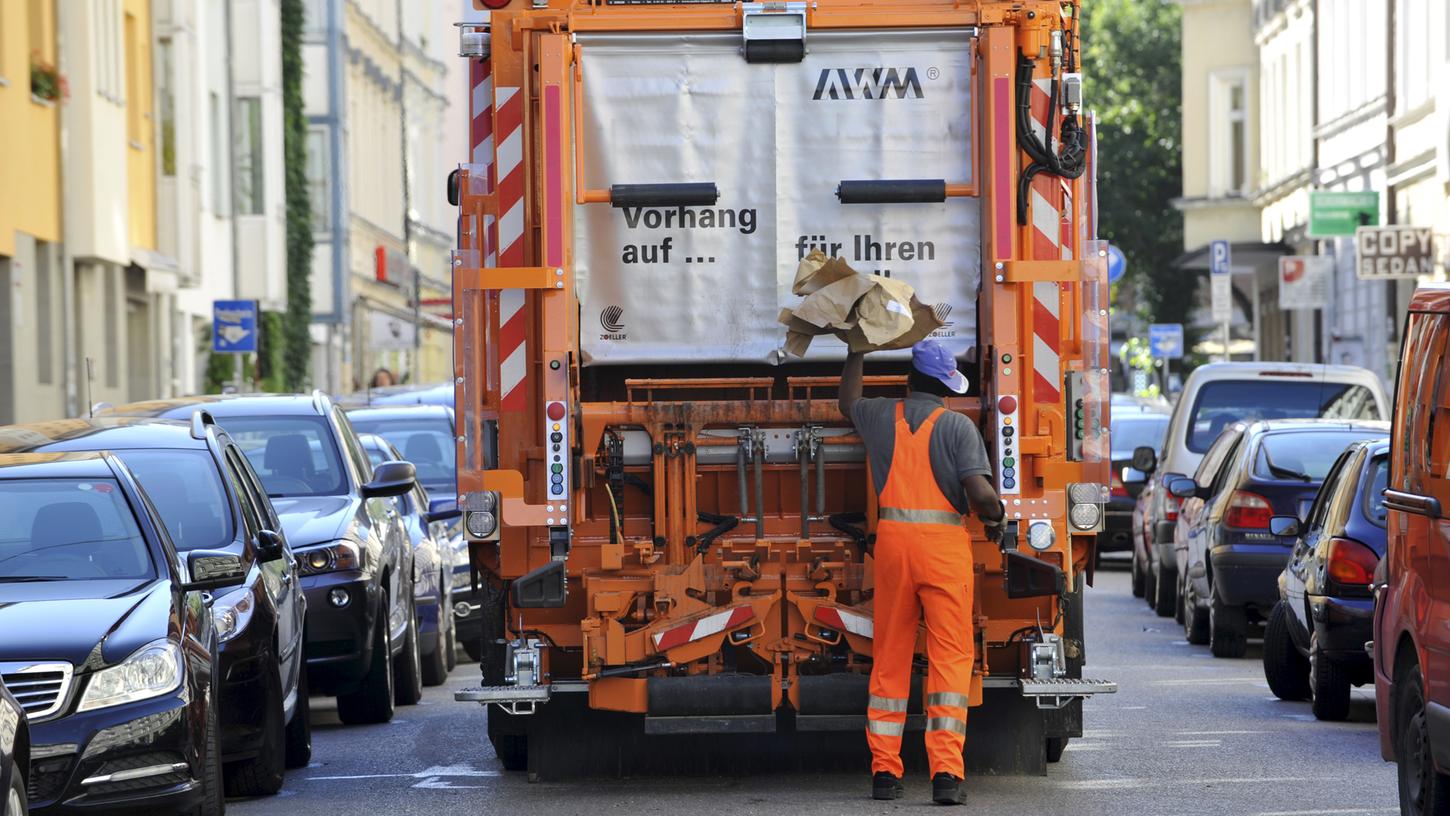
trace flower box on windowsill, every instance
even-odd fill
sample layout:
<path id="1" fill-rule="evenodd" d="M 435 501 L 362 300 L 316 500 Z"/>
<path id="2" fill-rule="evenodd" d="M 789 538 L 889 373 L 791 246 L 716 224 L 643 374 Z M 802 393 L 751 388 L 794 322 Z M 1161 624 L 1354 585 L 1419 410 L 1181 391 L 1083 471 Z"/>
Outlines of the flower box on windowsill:
<path id="1" fill-rule="evenodd" d="M 54 108 L 56 103 L 52 100 L 43 98 L 32 93 L 31 96 L 31 101 L 36 104 L 49 108 Z"/>

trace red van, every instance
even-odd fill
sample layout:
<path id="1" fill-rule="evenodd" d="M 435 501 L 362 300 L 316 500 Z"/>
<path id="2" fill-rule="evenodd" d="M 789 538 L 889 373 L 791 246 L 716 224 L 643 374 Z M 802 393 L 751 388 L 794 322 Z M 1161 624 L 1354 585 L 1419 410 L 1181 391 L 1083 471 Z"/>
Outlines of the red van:
<path id="1" fill-rule="evenodd" d="M 1450 508 L 1450 356 L 1450 285 L 1422 286 L 1413 297 L 1402 347 L 1393 418 L 1390 476 L 1384 499 L 1388 512 L 1388 551 L 1377 572 L 1374 654 L 1376 700 L 1382 756 L 1397 763 L 1402 814 L 1450 814 L 1450 519 L 1443 514 Z"/>

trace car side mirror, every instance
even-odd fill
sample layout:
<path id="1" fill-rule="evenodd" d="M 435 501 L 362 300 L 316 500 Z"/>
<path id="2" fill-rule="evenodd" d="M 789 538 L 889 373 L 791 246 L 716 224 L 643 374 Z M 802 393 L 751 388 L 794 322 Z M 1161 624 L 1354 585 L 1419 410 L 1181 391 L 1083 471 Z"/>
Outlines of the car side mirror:
<path id="1" fill-rule="evenodd" d="M 1296 537 L 1300 534 L 1301 526 L 1300 520 L 1294 516 L 1272 516 L 1270 522 L 1270 531 L 1272 535 L 1280 537 Z"/>
<path id="2" fill-rule="evenodd" d="M 183 591 L 208 591 L 237 586 L 245 581 L 246 569 L 239 555 L 227 551 L 205 550 L 192 550 L 187 555 L 187 570 L 191 580 L 182 585 Z"/>
<path id="3" fill-rule="evenodd" d="M 285 545 L 283 537 L 274 530 L 264 529 L 258 532 L 255 544 L 260 560 L 264 562 L 270 562 L 282 559 L 285 555 Z"/>
<path id="4" fill-rule="evenodd" d="M 430 523 L 451 521 L 461 516 L 461 512 L 455 499 L 440 499 L 431 500 L 427 518 Z"/>
<path id="5" fill-rule="evenodd" d="M 388 461 L 375 466 L 373 480 L 362 487 L 362 495 L 366 498 L 375 498 L 399 496 L 408 492 L 414 487 L 416 479 L 416 471 L 413 464 L 403 461 Z"/>
<path id="6" fill-rule="evenodd" d="M 1140 446 L 1134 449 L 1131 464 L 1133 468 L 1146 474 L 1149 474 L 1156 470 L 1157 462 L 1157 452 L 1152 446 Z"/>
<path id="7" fill-rule="evenodd" d="M 1198 485 L 1193 479 L 1185 477 L 1173 479 L 1168 485 L 1168 489 L 1171 495 L 1180 498 L 1189 498 L 1195 496 L 1198 490 Z"/>

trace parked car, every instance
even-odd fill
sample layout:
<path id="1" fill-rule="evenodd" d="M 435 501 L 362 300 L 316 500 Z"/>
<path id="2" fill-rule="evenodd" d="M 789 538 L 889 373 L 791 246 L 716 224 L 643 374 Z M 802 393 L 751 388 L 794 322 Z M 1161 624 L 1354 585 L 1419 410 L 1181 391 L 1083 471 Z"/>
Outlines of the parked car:
<path id="1" fill-rule="evenodd" d="M 423 681 L 426 686 L 437 686 L 445 683 L 450 669 L 449 658 L 455 651 L 451 588 L 454 553 L 448 531 L 449 524 L 458 514 L 455 503 L 451 509 L 438 513 L 431 512 L 428 495 L 421 485 L 415 484 L 414 489 L 400 497 L 400 510 L 413 547 L 415 576 L 414 587 L 415 612 L 417 616 Z M 383 437 L 370 433 L 360 433 L 359 438 L 374 467 L 390 461 L 403 461 L 403 455 Z"/>
<path id="2" fill-rule="evenodd" d="M 1190 644 L 1201 645 L 1209 642 L 1209 628 L 1200 618 L 1187 616 L 1188 609 L 1196 605 L 1191 592 L 1185 592 L 1188 572 L 1190 537 L 1201 533 L 1203 529 L 1202 518 L 1208 507 L 1209 490 L 1205 489 L 1181 498 L 1177 519 L 1173 529 L 1175 572 L 1179 577 L 1178 602 L 1175 617 L 1177 622 L 1184 625 L 1186 639 Z M 1218 476 L 1234 464 L 1232 456 L 1249 425 L 1237 421 L 1224 429 L 1205 454 L 1191 478 L 1196 485 L 1210 486 L 1219 484 Z M 1171 495 L 1173 485 L 1166 485 Z"/>
<path id="3" fill-rule="evenodd" d="M 415 483 L 414 468 L 400 461 L 373 468 L 344 412 L 321 392 L 309 395 L 234 395 L 182 398 L 125 405 L 107 409 L 108 415 L 186 418 L 202 407 L 215 417 L 250 460 L 276 510 L 296 556 L 307 601 L 306 650 L 310 691 L 337 697 L 339 717 L 347 724 L 387 722 L 392 718 L 395 704 L 413 704 L 422 696 L 421 664 L 412 595 L 413 555 L 395 498 L 409 492 Z"/>
<path id="4" fill-rule="evenodd" d="M 121 460 L 107 453 L 54 453 L 0 455 L 0 583 L 0 681 L 15 693 L 29 720 L 32 759 L 28 782 L 30 805 L 39 810 L 63 802 L 67 809 L 100 813 L 123 809 L 211 814 L 224 812 L 219 712 L 218 632 L 203 595 L 241 585 L 245 575 L 241 559 L 234 551 L 195 549 L 180 557 L 156 508 Z"/>
<path id="5" fill-rule="evenodd" d="M 341 398 L 338 403 L 350 408 L 357 406 L 390 406 L 429 405 L 453 408 L 455 401 L 455 388 L 451 380 L 442 383 L 406 384 L 380 387 L 354 393 Z"/>
<path id="6" fill-rule="evenodd" d="M 24 816 L 28 814 L 27 769 L 30 759 L 28 726 L 26 714 L 14 697 L 0 681 L 0 816 Z"/>
<path id="7" fill-rule="evenodd" d="M 1166 412 L 1154 410 L 1132 410 L 1120 411 L 1114 408 L 1111 415 L 1110 432 L 1112 469 L 1110 496 L 1104 521 L 1104 528 L 1098 539 L 1098 552 L 1132 550 L 1132 517 L 1137 495 L 1142 491 L 1147 475 L 1130 467 L 1133 451 L 1139 447 L 1160 445 L 1170 417 Z M 1133 570 L 1133 592 L 1138 596 L 1144 594 L 1139 570 Z"/>
<path id="8" fill-rule="evenodd" d="M 1444 285 L 1422 286 L 1412 299 L 1401 351 L 1387 492 L 1387 554 L 1377 571 L 1373 658 L 1376 703 L 1382 757 L 1397 762 L 1402 812 L 1417 815 L 1450 812 L 1450 652 L 1450 631 L 1444 624 L 1450 616 L 1450 532 L 1444 511 L 1450 506 L 1450 473 L 1446 467 L 1450 450 L 1450 287 Z"/>
<path id="9" fill-rule="evenodd" d="M 1273 607 L 1265 631 L 1263 666 L 1270 690 L 1282 700 L 1312 699 L 1312 710 L 1319 720 L 1343 720 L 1349 713 L 1351 687 L 1373 682 L 1372 664 L 1363 646 L 1373 638 L 1372 575 L 1385 551 L 1387 514 L 1383 493 L 1388 480 L 1389 445 L 1382 440 L 1358 442 L 1348 447 L 1333 465 L 1307 515 L 1276 516 L 1270 521 L 1274 534 L 1295 539 L 1288 564 L 1278 578 L 1279 602 Z"/>
<path id="10" fill-rule="evenodd" d="M 274 510 L 250 464 L 231 438 L 204 412 L 196 412 L 190 422 L 121 417 L 64 420 L 0 427 L 0 453 L 44 453 L 109 450 L 122 458 L 157 507 L 177 550 L 183 554 L 195 549 L 225 550 L 239 556 L 246 576 L 241 586 L 211 599 L 212 614 L 218 626 L 222 744 L 227 794 L 237 796 L 271 795 L 281 790 L 284 768 L 305 767 L 312 755 L 303 640 L 306 605 L 293 556 Z"/>
<path id="11" fill-rule="evenodd" d="M 1156 613 L 1165 617 L 1175 614 L 1178 587 L 1173 548 L 1173 532 L 1179 501 L 1162 486 L 1195 471 L 1203 456 L 1223 429 L 1234 422 L 1264 419 L 1329 417 L 1341 419 L 1379 420 L 1388 417 L 1388 402 L 1377 376 L 1360 367 L 1273 362 L 1214 363 L 1195 369 L 1179 395 L 1161 450 L 1146 445 L 1134 452 L 1134 467 L 1152 476 L 1140 497 L 1138 531 L 1148 542 L 1142 568 L 1146 600 Z"/>
<path id="12" fill-rule="evenodd" d="M 481 660 L 483 589 L 474 587 L 467 543 L 463 535 L 461 515 L 456 513 L 456 446 L 454 411 L 450 401 L 446 406 L 438 404 L 402 404 L 385 407 L 350 408 L 347 415 L 359 433 L 376 433 L 402 451 L 406 459 L 413 463 L 431 502 L 430 511 L 439 517 L 452 516 L 448 524 L 448 540 L 452 553 L 452 570 L 449 589 L 454 639 L 461 642 L 473 661 Z"/>
<path id="13" fill-rule="evenodd" d="M 1250 627 L 1264 622 L 1279 599 L 1277 581 L 1289 558 L 1290 543 L 1271 532 L 1271 518 L 1276 515 L 1305 516 L 1323 481 L 1341 452 L 1350 444 L 1365 439 L 1385 439 L 1388 435 L 1388 423 L 1375 421 L 1279 420 L 1253 422 L 1237 433 L 1211 483 L 1202 486 L 1188 476 L 1171 481 L 1167 487 L 1177 498 L 1203 500 L 1202 512 L 1179 513 L 1185 547 L 1178 565 L 1183 578 L 1183 621 L 1191 640 L 1201 640 L 1204 633 L 1215 657 L 1243 657 Z"/>

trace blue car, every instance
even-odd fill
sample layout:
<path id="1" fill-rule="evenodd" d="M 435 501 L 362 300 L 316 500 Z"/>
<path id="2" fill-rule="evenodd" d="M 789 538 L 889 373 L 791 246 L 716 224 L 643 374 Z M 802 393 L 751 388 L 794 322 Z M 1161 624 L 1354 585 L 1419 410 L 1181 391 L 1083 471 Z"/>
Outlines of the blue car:
<path id="1" fill-rule="evenodd" d="M 459 514 L 455 506 L 436 511 L 431 510 L 428 494 L 417 483 L 412 490 L 400 497 L 400 513 L 414 549 L 414 604 L 417 616 L 423 681 L 428 686 L 442 686 L 455 662 L 452 658 L 456 652 L 455 628 L 452 619 L 452 580 L 454 553 L 449 536 L 448 525 Z M 404 461 L 401 452 L 384 438 L 373 433 L 360 433 L 359 440 L 374 466 L 390 461 Z"/>
<path id="2" fill-rule="evenodd" d="M 1237 435 L 1209 484 L 1200 484 L 1193 478 L 1177 478 L 1168 485 L 1170 493 L 1182 499 L 1202 499 L 1203 509 L 1184 522 L 1183 618 L 1190 642 L 1201 642 L 1205 634 L 1215 657 L 1243 657 L 1250 625 L 1264 622 L 1279 599 L 1278 578 L 1289 559 L 1290 543 L 1271 532 L 1271 519 L 1277 515 L 1305 516 L 1323 480 L 1342 451 L 1353 442 L 1388 437 L 1389 423 L 1374 421 L 1306 420 L 1270 420 L 1250 423 L 1230 430 Z"/>
<path id="3" fill-rule="evenodd" d="M 1377 439 L 1353 444 L 1339 456 L 1307 514 L 1274 517 L 1274 532 L 1293 542 L 1292 554 L 1278 581 L 1279 601 L 1271 612 L 1265 635 L 1263 662 L 1267 681 L 1274 694 L 1284 700 L 1312 699 L 1312 711 L 1319 720 L 1341 720 L 1348 716 L 1352 686 L 1373 683 L 1373 665 L 1364 645 L 1373 638 L 1374 597 L 1371 586 L 1377 565 L 1387 550 L 1387 510 L 1383 493 L 1388 480 L 1390 445 Z"/>

